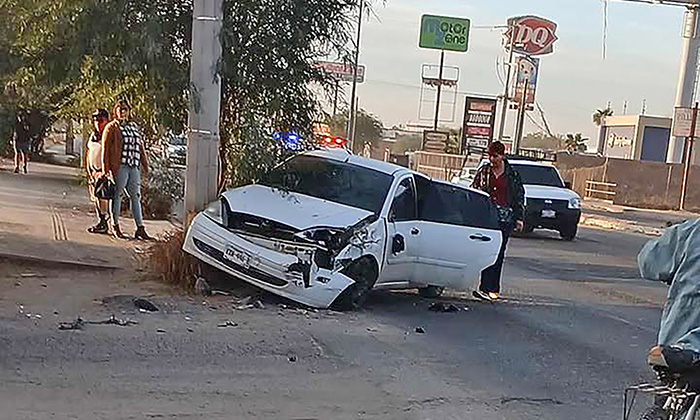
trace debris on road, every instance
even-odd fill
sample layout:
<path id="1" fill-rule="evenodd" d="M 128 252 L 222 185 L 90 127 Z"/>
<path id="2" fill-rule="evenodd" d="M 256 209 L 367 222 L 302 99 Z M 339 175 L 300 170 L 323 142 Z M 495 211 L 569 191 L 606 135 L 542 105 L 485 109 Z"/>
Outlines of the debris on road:
<path id="1" fill-rule="evenodd" d="M 430 305 L 428 309 L 431 311 L 436 312 L 448 313 L 459 312 L 460 310 L 457 306 L 451 303 L 447 304 L 443 302 L 435 302 Z"/>
<path id="2" fill-rule="evenodd" d="M 423 334 L 425 333 L 425 329 L 422 327 L 416 327 L 415 330 L 416 333 Z"/>
<path id="3" fill-rule="evenodd" d="M 137 308 L 142 309 L 149 312 L 155 312 L 160 311 L 158 307 L 148 300 L 141 298 L 136 298 L 132 301 Z"/>
<path id="4" fill-rule="evenodd" d="M 91 324 L 100 325 L 113 325 L 124 326 L 137 325 L 139 321 L 128 319 L 122 319 L 116 318 L 113 314 L 109 319 L 101 321 L 88 321 L 87 323 Z"/>
<path id="5" fill-rule="evenodd" d="M 198 295 L 205 296 L 211 296 L 212 294 L 212 290 L 207 281 L 202 277 L 197 277 L 195 283 L 195 291 Z"/>
<path id="6" fill-rule="evenodd" d="M 58 329 L 61 330 L 81 330 L 84 328 L 85 324 L 84 320 L 79 317 L 74 320 L 75 321 L 69 322 L 63 322 L 59 323 L 59 325 Z"/>
<path id="7" fill-rule="evenodd" d="M 237 327 L 238 325 L 237 323 L 230 320 L 227 320 L 223 323 L 218 324 L 218 327 L 221 328 L 233 327 Z"/>
<path id="8" fill-rule="evenodd" d="M 289 362 L 293 363 L 297 361 L 297 357 L 294 355 L 292 355 L 288 357 Z"/>

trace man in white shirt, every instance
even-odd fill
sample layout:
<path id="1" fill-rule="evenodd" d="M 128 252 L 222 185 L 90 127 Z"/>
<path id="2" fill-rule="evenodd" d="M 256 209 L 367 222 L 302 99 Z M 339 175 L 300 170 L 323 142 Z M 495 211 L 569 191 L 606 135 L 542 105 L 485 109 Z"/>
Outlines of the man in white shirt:
<path id="1" fill-rule="evenodd" d="M 87 156 L 87 170 L 89 177 L 89 191 L 91 201 L 95 203 L 96 212 L 99 220 L 95 226 L 88 228 L 88 232 L 99 234 L 107 234 L 109 231 L 109 201 L 97 198 L 95 195 L 95 186 L 98 179 L 104 175 L 103 171 L 102 156 L 102 134 L 105 127 L 109 121 L 109 114 L 107 110 L 103 109 L 97 109 L 92 116 L 93 118 L 94 130 L 90 137 L 87 146 L 88 151 Z"/>

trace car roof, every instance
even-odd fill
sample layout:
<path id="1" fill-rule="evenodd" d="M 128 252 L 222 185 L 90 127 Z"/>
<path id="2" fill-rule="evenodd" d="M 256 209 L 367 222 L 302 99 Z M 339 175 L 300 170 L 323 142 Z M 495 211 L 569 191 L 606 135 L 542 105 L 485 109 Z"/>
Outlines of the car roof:
<path id="1" fill-rule="evenodd" d="M 346 162 L 358 166 L 370 169 L 390 175 L 396 175 L 403 172 L 406 173 L 415 173 L 401 166 L 390 163 L 351 154 L 350 152 L 344 149 L 320 149 L 304 153 L 305 155 Z"/>

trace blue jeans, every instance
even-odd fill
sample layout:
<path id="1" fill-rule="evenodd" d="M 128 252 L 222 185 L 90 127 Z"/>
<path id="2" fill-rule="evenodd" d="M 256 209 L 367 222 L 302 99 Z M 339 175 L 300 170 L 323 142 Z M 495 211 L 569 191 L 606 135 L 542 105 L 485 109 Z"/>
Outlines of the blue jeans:
<path id="1" fill-rule="evenodd" d="M 142 227 L 143 223 L 140 188 L 141 188 L 141 177 L 139 167 L 134 167 L 121 164 L 115 179 L 116 189 L 115 196 L 111 203 L 111 216 L 113 225 L 118 225 L 118 219 L 121 207 L 121 196 L 125 189 L 131 205 L 131 212 L 137 227 Z"/>

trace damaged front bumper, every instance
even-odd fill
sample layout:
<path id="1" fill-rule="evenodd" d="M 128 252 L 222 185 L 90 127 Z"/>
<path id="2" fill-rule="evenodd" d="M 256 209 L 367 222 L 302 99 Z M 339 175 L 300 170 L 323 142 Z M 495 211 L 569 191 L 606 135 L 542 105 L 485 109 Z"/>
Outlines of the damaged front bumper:
<path id="1" fill-rule="evenodd" d="M 187 234 L 183 249 L 200 260 L 229 274 L 270 292 L 315 308 L 328 308 L 344 290 L 355 282 L 341 272 L 344 267 L 340 260 L 331 261 L 330 268 L 321 268 L 316 262 L 315 248 L 311 245 L 285 243 L 267 238 L 249 236 L 233 232 L 218 224 L 203 214 L 199 214 L 193 219 Z M 291 252 L 290 247 L 295 248 L 295 252 Z"/>

